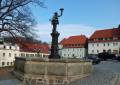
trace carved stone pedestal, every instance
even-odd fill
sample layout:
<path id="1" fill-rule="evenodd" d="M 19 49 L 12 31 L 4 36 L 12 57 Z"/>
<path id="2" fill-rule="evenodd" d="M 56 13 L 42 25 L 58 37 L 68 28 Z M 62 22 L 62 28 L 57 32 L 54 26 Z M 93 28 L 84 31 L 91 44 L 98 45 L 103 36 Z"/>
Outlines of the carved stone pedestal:
<path id="1" fill-rule="evenodd" d="M 60 59 L 60 56 L 58 52 L 59 48 L 58 47 L 58 38 L 60 34 L 61 33 L 56 32 L 58 31 L 54 31 L 51 33 L 52 39 L 51 52 L 49 58 L 52 59 Z"/>
<path id="2" fill-rule="evenodd" d="M 32 58 L 16 58 L 15 63 L 15 65 L 14 72 L 13 72 L 16 77 L 22 80 L 23 80 L 23 85 L 66 85 L 73 81 L 74 81 L 83 77 L 89 76 L 91 74 L 92 70 L 92 63 L 89 61 L 82 60 L 76 59 L 56 59 L 44 60 Z"/>

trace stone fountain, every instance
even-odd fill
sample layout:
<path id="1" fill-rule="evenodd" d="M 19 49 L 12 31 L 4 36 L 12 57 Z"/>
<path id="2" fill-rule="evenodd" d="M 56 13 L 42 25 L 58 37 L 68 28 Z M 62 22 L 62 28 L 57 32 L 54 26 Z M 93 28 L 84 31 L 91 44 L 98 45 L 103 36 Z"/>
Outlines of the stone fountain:
<path id="1" fill-rule="evenodd" d="M 51 53 L 48 59 L 43 59 L 31 57 L 31 58 L 16 57 L 14 66 L 14 70 L 13 72 L 15 76 L 19 79 L 23 81 L 23 85 L 66 85 L 70 83 L 71 82 L 76 80 L 90 75 L 92 71 L 92 64 L 91 62 L 87 60 L 75 59 L 61 59 L 58 52 L 58 36 L 60 35 L 57 31 L 56 29 L 59 22 L 58 18 L 62 16 L 63 12 L 63 10 L 61 7 L 60 12 L 61 12 L 59 16 L 57 12 L 55 12 L 53 18 L 51 19 L 51 23 L 53 27 L 52 33 L 51 34 L 52 38 Z"/>

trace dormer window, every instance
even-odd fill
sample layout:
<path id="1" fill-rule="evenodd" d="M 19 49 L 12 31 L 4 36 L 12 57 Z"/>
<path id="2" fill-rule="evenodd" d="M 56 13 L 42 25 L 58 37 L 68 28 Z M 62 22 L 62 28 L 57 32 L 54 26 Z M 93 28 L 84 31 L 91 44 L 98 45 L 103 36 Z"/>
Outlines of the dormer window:
<path id="1" fill-rule="evenodd" d="M 108 40 L 106 37 L 105 40 Z"/>
<path id="2" fill-rule="evenodd" d="M 119 38 L 117 37 L 113 37 L 113 40 L 117 40 Z"/>
<path id="3" fill-rule="evenodd" d="M 77 46 L 77 44 L 74 45 Z"/>

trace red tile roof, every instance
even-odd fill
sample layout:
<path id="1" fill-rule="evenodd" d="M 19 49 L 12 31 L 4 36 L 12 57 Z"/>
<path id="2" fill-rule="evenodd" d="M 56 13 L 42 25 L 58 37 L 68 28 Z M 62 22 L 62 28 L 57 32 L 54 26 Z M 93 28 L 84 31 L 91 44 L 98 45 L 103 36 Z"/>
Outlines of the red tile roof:
<path id="1" fill-rule="evenodd" d="M 36 52 L 45 53 L 49 53 L 49 46 L 45 44 L 37 44 L 29 43 L 26 43 L 18 45 L 20 46 L 20 50 L 24 52 Z"/>
<path id="2" fill-rule="evenodd" d="M 91 37 L 90 38 L 90 39 L 101 38 L 107 38 L 112 37 L 112 29 L 109 29 L 105 30 L 99 30 L 95 31 Z"/>
<path id="3" fill-rule="evenodd" d="M 69 38 L 65 38 L 59 43 L 63 45 L 63 47 L 66 47 L 71 48 L 69 47 L 73 48 L 84 47 L 85 46 L 87 41 L 87 37 L 84 35 L 80 35 L 76 36 L 70 36 Z"/>
<path id="4" fill-rule="evenodd" d="M 109 29 L 99 30 L 95 31 L 89 39 L 89 41 L 93 39 L 106 38 L 111 38 L 118 37 L 116 38 L 120 39 L 120 28 L 112 28 L 114 29 Z M 99 41 L 101 41 L 100 39 Z M 106 41 L 105 39 L 104 41 Z M 102 39 L 102 41 L 103 41 L 103 40 Z M 110 39 L 110 41 L 111 41 L 111 40 Z"/>

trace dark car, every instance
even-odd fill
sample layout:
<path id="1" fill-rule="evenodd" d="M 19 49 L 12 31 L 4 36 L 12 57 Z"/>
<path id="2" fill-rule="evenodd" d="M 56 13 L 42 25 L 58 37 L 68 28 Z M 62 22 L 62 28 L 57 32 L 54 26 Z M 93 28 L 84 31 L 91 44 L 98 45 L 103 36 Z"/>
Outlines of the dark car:
<path id="1" fill-rule="evenodd" d="M 99 64 L 101 60 L 100 61 L 100 57 L 99 59 L 96 55 L 89 55 L 85 58 L 91 60 L 93 64 Z"/>
<path id="2" fill-rule="evenodd" d="M 106 52 L 101 52 L 103 53 L 99 53 L 98 56 L 100 59 L 105 61 L 109 59 L 113 60 L 117 59 L 116 58 L 115 54 L 110 54 Z"/>
<path id="3" fill-rule="evenodd" d="M 117 59 L 120 63 L 120 54 L 116 55 L 116 61 Z"/>

